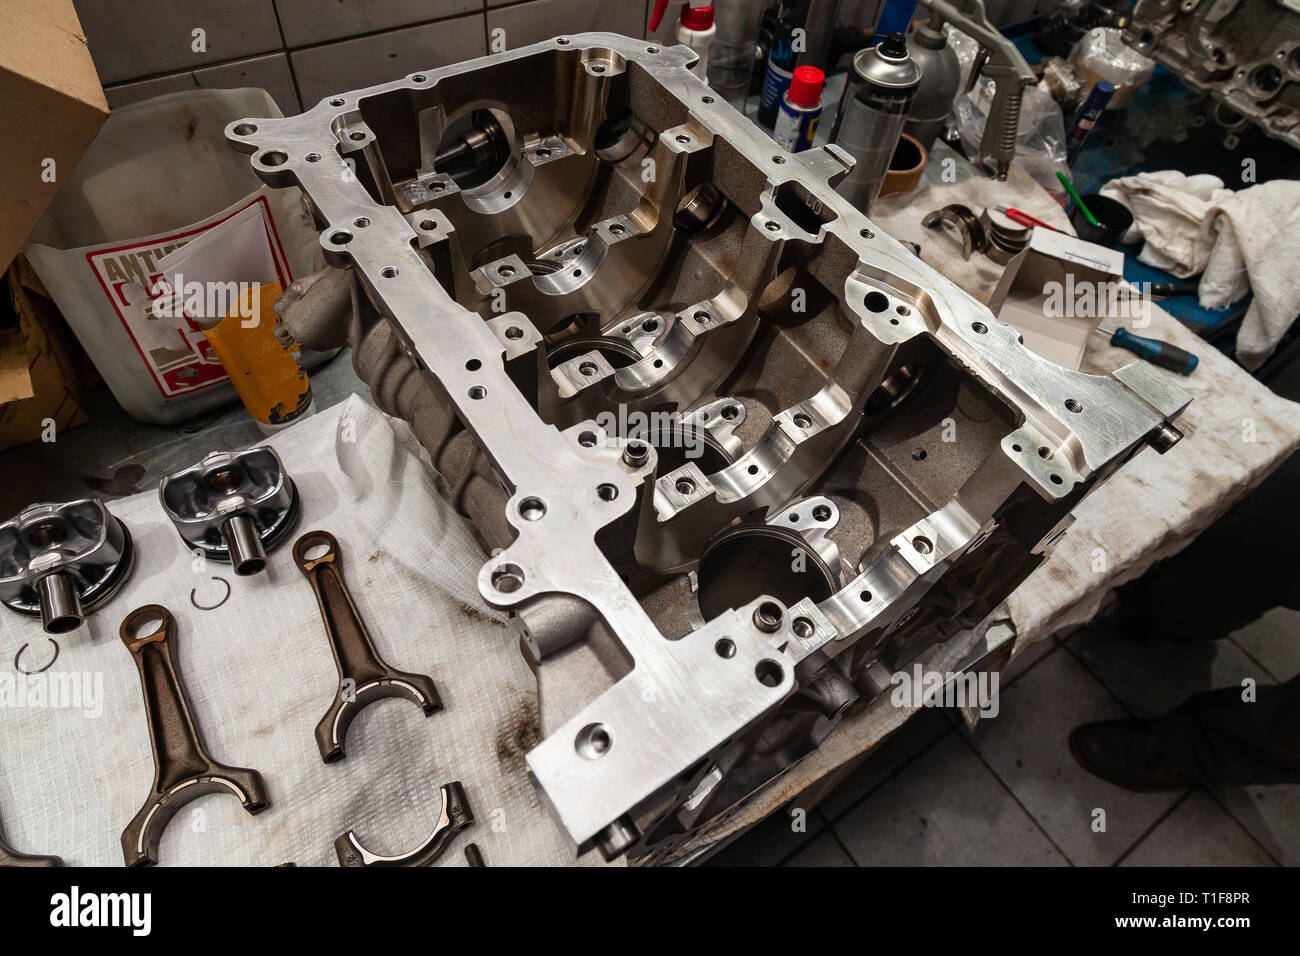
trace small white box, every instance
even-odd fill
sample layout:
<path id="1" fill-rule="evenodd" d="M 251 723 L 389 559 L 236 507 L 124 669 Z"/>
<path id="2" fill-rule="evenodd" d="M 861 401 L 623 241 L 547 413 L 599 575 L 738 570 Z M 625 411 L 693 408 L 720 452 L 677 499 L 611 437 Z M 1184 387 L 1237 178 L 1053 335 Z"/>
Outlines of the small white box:
<path id="1" fill-rule="evenodd" d="M 1065 367 L 1078 370 L 1089 339 L 1102 320 L 1111 316 L 1111 304 L 1117 296 L 1137 296 L 1123 281 L 1124 253 L 1085 241 L 1073 236 L 1040 227 L 1033 229 L 1027 247 L 1010 261 L 987 305 L 1003 321 L 1020 330 L 1027 348 Z"/>

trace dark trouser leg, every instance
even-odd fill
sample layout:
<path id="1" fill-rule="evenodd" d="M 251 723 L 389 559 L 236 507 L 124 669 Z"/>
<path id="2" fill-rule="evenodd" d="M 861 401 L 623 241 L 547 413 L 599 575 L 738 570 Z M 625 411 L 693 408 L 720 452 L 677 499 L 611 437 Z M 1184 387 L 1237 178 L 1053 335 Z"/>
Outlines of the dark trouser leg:
<path id="1" fill-rule="evenodd" d="M 1255 702 L 1242 701 L 1242 687 L 1230 687 L 1194 695 L 1177 708 L 1151 722 L 1151 729 L 1165 748 L 1169 761 L 1189 776 L 1208 784 L 1263 784 L 1300 782 L 1300 675 L 1283 684 L 1257 686 Z"/>
<path id="2" fill-rule="evenodd" d="M 1113 621 L 1128 639 L 1144 643 L 1210 641 L 1222 638 L 1275 607 L 1300 608 L 1300 454 L 1293 454 L 1279 469 L 1199 537 L 1192 545 L 1120 592 L 1121 601 Z M 1213 784 L 1262 784 L 1300 781 L 1300 676 L 1278 686 L 1258 686 L 1254 703 L 1242 702 L 1240 686 L 1197 694 L 1155 721 L 1129 719 L 1088 724 L 1075 729 L 1070 738 L 1071 753 L 1091 773 L 1131 789 L 1172 789 L 1198 781 Z M 1278 393 L 1300 401 L 1300 368 L 1298 364 Z"/>
<path id="3" fill-rule="evenodd" d="M 1280 606 L 1300 610 L 1300 465 L 1300 454 L 1296 454 L 1180 553 L 1168 559 L 1144 577 L 1121 590 L 1115 621 L 1129 638 L 1144 643 L 1208 641 L 1219 639 L 1251 622 L 1270 609 Z"/>

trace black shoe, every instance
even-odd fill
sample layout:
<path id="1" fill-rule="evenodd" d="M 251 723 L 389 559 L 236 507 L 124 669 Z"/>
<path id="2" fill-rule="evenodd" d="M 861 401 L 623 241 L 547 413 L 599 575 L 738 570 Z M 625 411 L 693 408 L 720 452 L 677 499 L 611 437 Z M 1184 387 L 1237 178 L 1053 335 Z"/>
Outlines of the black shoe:
<path id="1" fill-rule="evenodd" d="M 1069 736 L 1069 749 L 1075 761 L 1088 772 L 1106 781 L 1133 791 L 1144 792 L 1184 789 L 1196 785 L 1197 781 L 1171 763 L 1162 744 L 1152 731 L 1150 722 L 1137 719 L 1118 719 L 1087 724 L 1076 727 Z"/>

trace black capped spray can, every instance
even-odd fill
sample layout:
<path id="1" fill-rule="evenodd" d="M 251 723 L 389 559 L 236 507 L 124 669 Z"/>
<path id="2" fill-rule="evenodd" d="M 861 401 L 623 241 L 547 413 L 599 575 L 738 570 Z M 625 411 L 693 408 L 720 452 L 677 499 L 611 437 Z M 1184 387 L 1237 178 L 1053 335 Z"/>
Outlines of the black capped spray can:
<path id="1" fill-rule="evenodd" d="M 837 186 L 837 191 L 861 211 L 868 214 L 878 195 L 921 80 L 921 68 L 911 59 L 903 34 L 894 32 L 874 47 L 861 50 L 855 54 L 830 139 L 855 158 L 856 166 Z"/>

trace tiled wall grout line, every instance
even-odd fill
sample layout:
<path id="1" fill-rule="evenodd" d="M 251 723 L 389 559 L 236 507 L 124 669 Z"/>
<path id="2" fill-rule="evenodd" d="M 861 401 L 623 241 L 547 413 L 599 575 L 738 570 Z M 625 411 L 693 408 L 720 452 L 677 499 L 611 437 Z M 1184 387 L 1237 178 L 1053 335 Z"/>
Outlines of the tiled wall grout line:
<path id="1" fill-rule="evenodd" d="M 862 867 L 859 862 L 849 849 L 832 823 L 827 822 L 826 831 L 845 854 L 855 868 Z"/>
<path id="2" fill-rule="evenodd" d="M 1003 684 L 1000 681 L 1000 689 L 1005 689 L 1015 685 L 1015 684 L 1062 648 L 1059 644 L 1052 642 L 1053 646 L 1045 653 L 1019 673 L 1013 676 L 1012 679 Z"/>
<path id="3" fill-rule="evenodd" d="M 1129 716 L 1135 716 L 1128 704 L 1114 692 L 1103 676 L 1095 671 L 1082 656 L 1078 653 L 1065 641 L 1059 641 L 1059 645 L 1065 649 L 1084 669 L 1092 678 L 1098 682 Z M 1274 853 L 1255 836 L 1218 797 L 1214 792 L 1202 787 L 1238 828 L 1242 829 L 1253 842 L 1274 862 L 1281 864 Z M 1111 865 L 1116 866 L 1129 856 L 1147 836 L 1198 788 L 1190 788 L 1163 814 Z M 1262 671 L 1277 679 L 1266 667 L 1241 647 L 1237 645 Z M 1054 651 L 1046 654 L 1022 673 L 1028 673 L 1049 657 Z M 1014 684 L 1023 674 L 1017 676 L 1007 686 Z M 1227 639 L 1237 643 L 1230 635 Z"/>
<path id="4" fill-rule="evenodd" d="M 1234 635 L 1228 635 L 1226 639 L 1229 641 L 1239 650 L 1255 665 L 1260 668 L 1263 673 L 1267 675 L 1276 683 L 1280 684 L 1286 682 L 1281 678 L 1275 674 L 1261 661 L 1244 646 L 1236 640 Z"/>
<path id="5" fill-rule="evenodd" d="M 285 58 L 290 78 L 300 110 L 303 110 L 303 100 L 292 58 L 285 53 Z M 280 39 L 282 48 L 287 48 L 283 25 L 278 6 L 278 0 L 271 0 L 272 8 L 280 35 Z"/>
<path id="6" fill-rule="evenodd" d="M 1253 842 L 1277 865 L 1284 865 L 1282 861 L 1271 851 L 1269 847 L 1259 840 L 1250 829 L 1245 826 L 1228 805 L 1224 803 L 1211 788 L 1202 787 L 1201 789 L 1218 805 L 1232 822 L 1247 835 L 1249 839 Z"/>
<path id="7" fill-rule="evenodd" d="M 278 48 L 222 60 L 215 60 L 209 63 L 204 63 L 165 72 L 148 74 L 110 83 L 102 86 L 106 92 L 139 83 L 182 76 L 191 76 L 198 71 L 225 66 L 231 66 L 268 56 L 287 55 L 287 50 Z"/>
<path id="8" fill-rule="evenodd" d="M 449 16 L 443 16 L 387 28 L 377 29 L 290 47 L 284 37 L 278 9 L 272 0 L 272 7 L 280 33 L 281 46 L 230 58 L 205 62 L 174 70 L 145 74 L 105 85 L 104 90 L 111 90 L 142 82 L 192 74 L 197 71 L 238 64 L 250 60 L 268 56 L 284 55 L 289 62 L 289 66 L 295 89 L 301 104 L 301 95 L 293 68 L 293 54 L 358 39 L 365 39 L 475 16 L 482 17 L 485 42 L 487 38 L 486 10 L 473 11 Z M 520 5 L 535 0 L 521 0 Z M 504 9 L 508 7 L 497 7 L 492 10 Z"/>
<path id="9" fill-rule="evenodd" d="M 1062 643 L 1062 647 L 1095 680 L 1104 688 L 1111 698 L 1115 700 L 1129 717 L 1137 716 L 1125 701 L 1114 691 L 1106 680 L 1090 666 L 1086 660 L 1067 643 Z"/>

